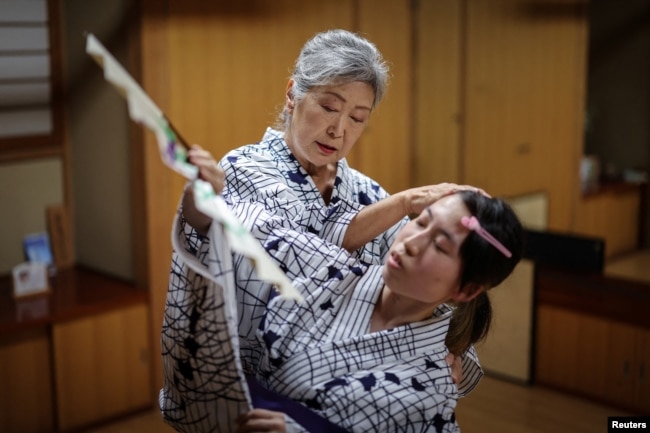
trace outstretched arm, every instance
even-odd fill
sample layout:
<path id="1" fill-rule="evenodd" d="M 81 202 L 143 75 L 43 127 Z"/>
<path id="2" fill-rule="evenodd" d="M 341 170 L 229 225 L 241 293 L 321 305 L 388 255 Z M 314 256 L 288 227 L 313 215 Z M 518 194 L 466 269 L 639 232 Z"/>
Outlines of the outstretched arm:
<path id="1" fill-rule="evenodd" d="M 465 185 L 459 185 L 451 183 L 441 183 L 441 184 L 418 187 L 405 190 L 387 197 L 377 202 L 364 207 L 351 221 L 343 239 L 342 247 L 349 251 L 354 251 L 379 236 L 406 216 L 419 214 L 428 206 L 443 197 L 454 192 L 462 190 L 477 190 L 477 188 Z"/>

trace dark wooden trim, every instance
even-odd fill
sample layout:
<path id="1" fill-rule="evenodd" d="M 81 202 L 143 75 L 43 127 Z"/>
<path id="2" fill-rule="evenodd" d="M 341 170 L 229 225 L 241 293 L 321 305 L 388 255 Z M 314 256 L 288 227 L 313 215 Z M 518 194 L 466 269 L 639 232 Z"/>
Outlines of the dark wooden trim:
<path id="1" fill-rule="evenodd" d="M 650 283 L 609 276 L 600 273 L 578 272 L 543 266 L 537 266 L 535 272 L 535 297 L 536 305 L 550 305 L 578 312 L 650 329 Z"/>

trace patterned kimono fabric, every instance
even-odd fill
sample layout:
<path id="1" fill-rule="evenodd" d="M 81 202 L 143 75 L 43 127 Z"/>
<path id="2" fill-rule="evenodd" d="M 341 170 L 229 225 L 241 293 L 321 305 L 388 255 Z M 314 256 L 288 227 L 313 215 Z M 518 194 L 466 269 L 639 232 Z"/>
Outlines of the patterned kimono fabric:
<path id="1" fill-rule="evenodd" d="M 368 333 L 370 314 L 383 285 L 380 266 L 370 266 L 315 236 L 294 231 L 289 222 L 268 213 L 256 204 L 242 204 L 238 215 L 248 215 L 253 235 L 264 241 L 266 249 L 277 262 L 285 265 L 285 271 L 305 297 L 305 302 L 298 304 L 267 291 L 267 304 L 258 326 L 258 342 L 263 349 L 260 357 L 251 364 L 257 379 L 270 389 L 303 404 L 332 422 L 354 432 L 458 432 L 454 414 L 458 389 L 451 379 L 449 369 L 444 360 L 447 352 L 444 341 L 451 310 L 442 305 L 429 320 L 379 332 Z M 224 323 L 218 312 L 177 306 L 178 299 L 188 299 L 205 307 L 207 298 L 215 308 L 217 298 L 182 283 L 170 288 L 162 342 L 166 351 L 166 385 L 161 392 L 161 407 L 166 419 L 176 427 L 185 426 L 184 431 L 229 431 L 218 422 L 229 417 L 248 400 L 245 394 L 238 391 L 237 378 L 241 381 L 243 369 L 236 354 L 236 338 L 228 339 L 210 326 Z M 232 274 L 231 264 L 218 255 L 224 253 L 219 232 L 212 230 L 208 256 L 209 274 L 221 277 Z M 223 298 L 227 333 L 236 337 L 236 320 L 228 310 L 228 300 Z M 245 261 L 234 261 L 238 279 L 250 276 L 252 267 Z M 196 345 L 196 329 L 217 333 L 218 345 L 210 338 Z M 289 418 L 289 431 L 308 431 L 297 425 Z M 185 328 L 179 324 L 179 316 L 187 316 Z M 217 346 L 232 350 L 209 350 Z M 176 233 L 182 239 L 185 233 L 177 229 Z M 174 290 L 193 294 L 173 294 Z M 222 401 L 228 402 L 225 409 L 220 406 Z M 188 425 L 200 427 L 187 430 Z"/>

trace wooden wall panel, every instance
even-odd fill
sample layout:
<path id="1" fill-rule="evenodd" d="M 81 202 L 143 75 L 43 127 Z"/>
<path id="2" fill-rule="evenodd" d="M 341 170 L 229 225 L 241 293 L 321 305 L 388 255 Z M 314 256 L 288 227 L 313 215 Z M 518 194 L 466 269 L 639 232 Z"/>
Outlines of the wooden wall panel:
<path id="1" fill-rule="evenodd" d="M 415 22 L 414 95 L 414 154 L 414 184 L 419 185 L 433 184 L 443 182 L 461 182 L 460 168 L 462 155 L 460 145 L 461 121 L 462 51 L 463 29 L 462 24 L 463 0 L 451 0 L 449 1 L 420 1 L 416 13 Z"/>
<path id="2" fill-rule="evenodd" d="M 52 377 L 50 365 L 50 344 L 45 328 L 22 332 L 11 336 L 4 336 L 0 342 L 0 413 L 0 431 L 7 432 L 36 433 L 44 433 L 54 431 L 54 425 L 52 390 Z"/>
<path id="3" fill-rule="evenodd" d="M 356 30 L 373 41 L 389 63 L 391 70 L 391 79 L 387 93 L 384 99 L 372 115 L 368 128 L 350 154 L 349 161 L 351 165 L 379 182 L 387 191 L 394 193 L 413 186 L 413 176 L 412 161 L 413 157 L 412 138 L 413 117 L 412 94 L 412 35 L 411 26 L 412 18 L 409 0 L 359 0 L 358 19 Z"/>
<path id="4" fill-rule="evenodd" d="M 464 178 L 466 182 L 480 186 L 495 195 L 515 196 L 536 191 L 546 191 L 549 197 L 549 229 L 567 230 L 570 226 L 572 210 L 578 195 L 578 161 L 582 150 L 586 39 L 586 14 L 583 0 L 556 2 L 543 2 L 532 0 L 467 0 L 466 116 L 464 144 Z"/>
<path id="5" fill-rule="evenodd" d="M 270 3 L 265 1 L 247 1 L 234 3 L 194 1 L 170 2 L 170 16 L 168 29 L 169 63 L 170 116 L 189 141 L 203 145 L 217 157 L 234 148 L 260 140 L 267 126 L 275 122 L 276 116 L 285 100 L 285 88 L 296 57 L 305 41 L 319 31 L 336 27 L 351 28 L 352 10 L 350 2 L 342 0 L 317 3 L 284 0 Z"/>
<path id="6" fill-rule="evenodd" d="M 639 246 L 639 230 L 640 220 L 641 192 L 640 188 L 632 188 L 625 191 L 615 190 L 592 194 L 582 197 L 578 202 L 576 209 L 576 218 L 572 228 L 575 233 L 603 238 L 605 242 L 605 255 L 607 259 L 636 250 Z"/>
<path id="7" fill-rule="evenodd" d="M 56 390 L 59 428 L 63 430 L 73 429 L 150 406 L 152 402 L 151 393 L 150 367 L 148 358 L 150 338 L 146 326 L 149 322 L 147 305 L 135 306 L 73 321 L 55 325 L 53 329 L 54 365 L 57 386 Z"/>

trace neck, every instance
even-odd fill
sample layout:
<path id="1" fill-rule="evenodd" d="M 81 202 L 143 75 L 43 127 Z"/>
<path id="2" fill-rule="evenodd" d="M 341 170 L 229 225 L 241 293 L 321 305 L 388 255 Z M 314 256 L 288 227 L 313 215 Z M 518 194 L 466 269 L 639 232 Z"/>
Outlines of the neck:
<path id="1" fill-rule="evenodd" d="M 370 324 L 370 332 L 374 332 L 393 328 L 407 324 L 421 321 L 430 318 L 439 304 L 425 304 L 397 294 L 391 291 L 389 287 L 385 285 L 378 299 L 372 314 Z"/>
<path id="2" fill-rule="evenodd" d="M 295 151 L 288 129 L 285 133 L 285 141 L 290 151 L 302 167 L 312 179 L 324 200 L 328 204 L 331 197 L 338 167 L 337 162 L 328 163 L 323 165 L 316 165 L 307 159 L 300 156 L 300 152 Z"/>

